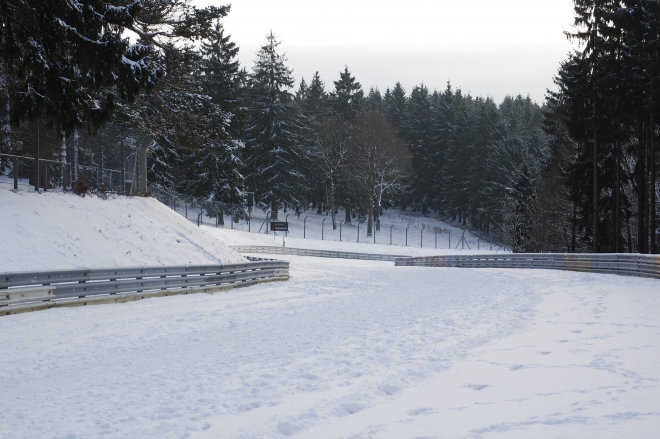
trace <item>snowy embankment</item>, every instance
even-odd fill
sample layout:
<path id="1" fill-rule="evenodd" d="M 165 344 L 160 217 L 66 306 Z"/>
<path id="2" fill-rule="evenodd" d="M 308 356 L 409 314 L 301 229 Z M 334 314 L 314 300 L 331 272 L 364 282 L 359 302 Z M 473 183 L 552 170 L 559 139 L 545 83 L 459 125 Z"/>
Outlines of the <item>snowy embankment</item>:
<path id="1" fill-rule="evenodd" d="M 58 192 L 37 193 L 22 191 L 15 193 L 8 190 L 7 185 L 1 185 L 0 193 L 0 272 L 99 267 L 217 264 L 244 262 L 244 258 L 202 229 L 197 227 L 154 199 L 129 197 L 115 197 L 105 200 L 92 196 L 82 198 L 74 194 Z"/>
<path id="2" fill-rule="evenodd" d="M 153 299 L 123 304 L 70 309 L 64 308 L 0 318 L 0 386 L 3 396 L 3 421 L 0 425 L 0 437 L 210 438 L 545 438 L 566 437 L 653 438 L 660 428 L 660 371 L 659 280 L 556 271 L 394 267 L 391 263 L 282 256 L 291 262 L 292 279 L 288 283 L 269 284 L 212 295 L 194 295 Z"/>

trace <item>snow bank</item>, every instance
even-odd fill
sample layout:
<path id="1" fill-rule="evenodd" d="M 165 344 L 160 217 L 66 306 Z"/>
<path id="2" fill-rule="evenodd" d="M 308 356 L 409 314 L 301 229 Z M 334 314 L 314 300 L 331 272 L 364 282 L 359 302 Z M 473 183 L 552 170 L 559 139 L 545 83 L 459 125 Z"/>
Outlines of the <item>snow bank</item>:
<path id="1" fill-rule="evenodd" d="M 205 229 L 199 228 L 154 199 L 126 197 L 115 197 L 105 200 L 90 196 L 83 198 L 76 195 L 57 192 L 36 193 L 22 191 L 15 193 L 0 186 L 0 272 L 95 267 L 114 267 L 168 265 L 222 264 L 244 262 L 244 258 L 208 233 Z"/>

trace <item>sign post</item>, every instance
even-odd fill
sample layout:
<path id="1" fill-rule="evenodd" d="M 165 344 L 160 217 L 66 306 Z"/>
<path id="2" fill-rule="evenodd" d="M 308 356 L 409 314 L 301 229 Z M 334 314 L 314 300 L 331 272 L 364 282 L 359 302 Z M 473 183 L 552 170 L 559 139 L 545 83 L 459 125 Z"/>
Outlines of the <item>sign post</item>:
<path id="1" fill-rule="evenodd" d="M 275 232 L 278 231 L 284 232 L 288 232 L 288 222 L 282 222 L 272 221 L 270 224 L 270 230 Z M 285 235 L 283 232 L 282 236 L 283 240 L 283 247 L 285 247 Z"/>

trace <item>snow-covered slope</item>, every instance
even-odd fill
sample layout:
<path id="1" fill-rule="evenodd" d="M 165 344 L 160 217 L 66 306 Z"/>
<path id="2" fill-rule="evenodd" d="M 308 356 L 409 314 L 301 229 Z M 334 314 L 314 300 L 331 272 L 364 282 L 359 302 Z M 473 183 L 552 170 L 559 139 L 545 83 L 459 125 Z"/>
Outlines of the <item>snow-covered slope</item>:
<path id="1" fill-rule="evenodd" d="M 221 264 L 243 262 L 244 258 L 214 237 L 204 228 L 199 228 L 154 199 L 125 197 L 115 197 L 105 200 L 90 196 L 83 198 L 76 195 L 55 192 L 39 193 L 20 191 L 15 193 L 2 186 L 0 192 L 0 272 L 75 268 L 82 267 L 111 267 L 169 265 Z"/>

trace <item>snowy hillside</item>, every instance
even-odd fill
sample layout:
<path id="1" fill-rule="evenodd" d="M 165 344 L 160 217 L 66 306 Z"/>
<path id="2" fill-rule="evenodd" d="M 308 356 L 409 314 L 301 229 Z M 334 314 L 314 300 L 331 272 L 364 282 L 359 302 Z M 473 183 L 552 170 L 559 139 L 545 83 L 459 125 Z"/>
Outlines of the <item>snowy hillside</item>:
<path id="1" fill-rule="evenodd" d="M 207 233 L 204 228 L 199 228 L 154 199 L 117 197 L 104 200 L 91 196 L 83 198 L 76 195 L 57 192 L 36 193 L 22 191 L 15 193 L 8 190 L 7 185 L 1 185 L 0 193 L 0 272 L 31 270 L 63 269 L 81 267 L 118 267 L 152 265 L 219 264 L 243 262 L 244 258 Z"/>

